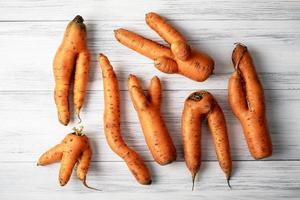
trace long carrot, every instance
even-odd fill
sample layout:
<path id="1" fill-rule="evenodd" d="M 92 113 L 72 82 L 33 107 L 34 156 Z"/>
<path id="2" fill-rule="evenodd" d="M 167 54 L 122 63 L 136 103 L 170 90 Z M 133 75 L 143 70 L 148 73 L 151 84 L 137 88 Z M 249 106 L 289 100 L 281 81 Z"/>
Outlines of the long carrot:
<path id="1" fill-rule="evenodd" d="M 238 43 L 232 53 L 232 59 L 235 70 L 231 77 L 229 81 L 228 92 L 228 97 L 231 108 L 236 117 L 240 120 L 248 146 L 250 152 L 252 156 L 256 159 L 260 159 L 268 157 L 272 155 L 272 144 L 268 128 L 265 111 L 264 94 L 263 88 L 260 82 L 258 77 L 250 54 L 245 45 Z"/>
<path id="2" fill-rule="evenodd" d="M 117 77 L 107 57 L 100 53 L 99 58 L 99 62 L 102 70 L 102 74 L 104 90 L 104 100 L 105 104 L 104 117 L 104 129 L 107 141 L 111 149 L 125 161 L 128 167 L 139 183 L 146 185 L 151 184 L 151 176 L 149 171 L 142 158 L 134 150 L 127 146 L 122 137 L 120 127 L 120 95 Z"/>
<path id="3" fill-rule="evenodd" d="M 90 59 L 90 55 L 89 51 L 87 47 L 86 30 L 85 24 L 82 22 L 84 21 L 82 17 L 78 15 L 69 23 L 65 31 L 63 40 L 56 53 L 53 63 L 53 68 L 55 80 L 55 88 L 54 92 L 55 102 L 57 107 L 59 120 L 63 125 L 67 125 L 70 121 L 69 102 L 68 103 L 69 89 L 70 87 L 72 74 L 75 67 L 74 94 L 74 100 L 73 98 L 76 113 L 79 118 L 80 110 L 84 102 L 85 92 L 87 84 L 89 67 Z"/>
<path id="4" fill-rule="evenodd" d="M 194 188 L 194 184 L 195 178 L 200 168 L 201 164 L 201 125 L 204 118 L 207 118 L 211 134 L 213 138 L 215 149 L 220 166 L 226 176 L 227 182 L 230 188 L 229 181 L 231 174 L 232 168 L 232 164 L 230 152 L 230 147 L 227 132 L 225 117 L 222 110 L 214 98 L 209 92 L 205 91 L 199 91 L 191 94 L 186 100 L 184 105 L 184 109 L 182 115 L 182 132 L 184 151 L 184 156 L 186 164 L 192 175 L 192 180 L 193 184 L 192 189 Z"/>
<path id="5" fill-rule="evenodd" d="M 140 123 L 141 124 L 145 139 L 149 149 L 155 161 L 161 165 L 165 165 L 172 162 L 172 161 L 176 160 L 176 150 L 165 124 L 161 114 L 160 108 L 161 104 L 162 92 L 160 81 L 158 77 L 153 77 L 150 84 L 149 93 L 148 97 L 146 97 L 142 89 L 136 76 L 130 75 L 128 79 L 128 87 L 132 101 L 136 111 L 137 111 Z"/>
<path id="6" fill-rule="evenodd" d="M 145 38 L 137 34 L 127 30 L 123 29 L 119 29 L 115 30 L 115 36 L 118 41 L 129 48 L 153 60 L 156 68 L 165 73 L 174 74 L 172 73 L 177 73 L 196 81 L 203 81 L 207 79 L 212 73 L 214 68 L 214 62 L 211 57 L 202 52 L 190 48 L 185 39 L 178 31 L 169 24 L 161 17 L 157 14 L 152 12 L 146 15 L 146 20 L 147 24 L 163 38 L 166 42 L 170 44 L 171 48 L 166 47 L 151 40 Z"/>

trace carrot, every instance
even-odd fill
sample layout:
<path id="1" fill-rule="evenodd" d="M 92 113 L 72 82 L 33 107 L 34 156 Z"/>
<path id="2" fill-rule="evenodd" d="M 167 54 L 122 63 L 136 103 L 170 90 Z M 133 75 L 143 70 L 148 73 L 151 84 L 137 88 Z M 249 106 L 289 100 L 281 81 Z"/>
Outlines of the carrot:
<path id="1" fill-rule="evenodd" d="M 187 60 L 189 57 L 191 53 L 191 49 L 183 35 L 179 32 L 173 27 L 169 24 L 161 17 L 157 14 L 153 12 L 151 12 L 146 14 L 146 19 L 145 19 L 148 26 L 153 30 L 158 33 L 159 36 L 164 39 L 167 43 L 171 45 L 171 50 L 174 55 L 174 56 L 183 61 Z"/>
<path id="2" fill-rule="evenodd" d="M 127 146 L 122 137 L 120 127 L 120 95 L 117 77 L 107 57 L 100 53 L 99 58 L 99 62 L 102 70 L 102 74 L 104 90 L 104 100 L 105 104 L 104 117 L 104 129 L 107 141 L 111 149 L 125 161 L 128 167 L 138 182 L 142 184 L 147 185 L 151 184 L 151 176 L 149 171 L 143 160 L 136 151 Z"/>
<path id="3" fill-rule="evenodd" d="M 83 18 L 81 16 L 77 15 L 68 25 L 64 34 L 63 40 L 56 53 L 53 63 L 53 68 L 55 80 L 55 87 L 54 92 L 55 102 L 57 107 L 59 120 L 63 125 L 67 125 L 70 120 L 69 104 L 68 99 L 69 93 L 69 89 L 71 82 L 71 78 L 75 66 L 74 87 L 73 91 L 74 95 L 73 99 L 76 113 L 79 119 L 80 110 L 84 102 L 85 92 L 87 84 L 89 67 L 90 59 L 90 54 L 87 46 L 86 29 Z"/>
<path id="4" fill-rule="evenodd" d="M 146 15 L 146 20 L 147 24 L 163 38 L 166 42 L 170 44 L 171 48 L 166 47 L 162 45 L 151 40 L 145 38 L 137 34 L 127 30 L 123 29 L 119 29 L 115 30 L 115 36 L 118 41 L 129 48 L 153 60 L 156 68 L 165 73 L 174 74 L 172 73 L 177 73 L 196 81 L 203 81 L 207 79 L 212 73 L 214 68 L 214 61 L 209 56 L 202 52 L 190 48 L 185 39 L 178 31 L 169 24 L 161 17 L 157 14 L 152 12 Z"/>
<path id="5" fill-rule="evenodd" d="M 87 136 L 82 133 L 82 128 L 79 130 L 74 128 L 75 132 L 67 135 L 60 144 L 56 145 L 49 150 L 44 153 L 39 159 L 37 163 L 38 166 L 43 166 L 51 164 L 55 162 L 61 161 L 61 165 L 59 175 L 59 180 L 61 187 L 67 184 L 69 180 L 73 169 L 76 163 L 77 165 L 76 173 L 77 171 L 77 176 L 83 183 L 87 187 L 91 189 L 96 189 L 89 187 L 86 183 L 86 177 L 90 163 L 92 152 Z"/>
<path id="6" fill-rule="evenodd" d="M 149 90 L 147 98 L 142 89 L 136 76 L 130 75 L 128 79 L 128 87 L 130 94 L 134 107 L 138 114 L 139 119 L 144 135 L 147 145 L 155 161 L 161 165 L 165 165 L 170 163 L 176 159 L 176 150 L 174 145 L 163 120 L 160 109 L 161 105 L 162 91 L 160 81 L 158 77 L 153 77 L 151 81 Z"/>
<path id="7" fill-rule="evenodd" d="M 238 43 L 232 53 L 232 59 L 235 70 L 231 77 L 229 81 L 228 91 L 228 95 L 229 103 L 233 112 L 236 117 L 240 120 L 250 153 L 256 159 L 260 159 L 268 157 L 272 155 L 272 144 L 268 128 L 265 111 L 264 94 L 263 88 L 260 82 L 258 77 L 250 54 L 245 45 Z"/>
<path id="8" fill-rule="evenodd" d="M 185 100 L 184 109 L 182 115 L 182 133 L 184 152 L 184 156 L 186 164 L 192 175 L 192 180 L 193 184 L 192 189 L 194 188 L 194 184 L 195 178 L 200 168 L 201 164 L 201 124 L 204 118 L 207 118 L 211 134 L 213 138 L 216 153 L 220 166 L 224 173 L 225 173 L 228 185 L 230 187 L 229 181 L 230 179 L 232 168 L 232 164 L 230 152 L 230 147 L 227 132 L 225 117 L 222 110 L 214 98 L 209 92 L 205 91 L 198 91 L 193 93 Z"/>

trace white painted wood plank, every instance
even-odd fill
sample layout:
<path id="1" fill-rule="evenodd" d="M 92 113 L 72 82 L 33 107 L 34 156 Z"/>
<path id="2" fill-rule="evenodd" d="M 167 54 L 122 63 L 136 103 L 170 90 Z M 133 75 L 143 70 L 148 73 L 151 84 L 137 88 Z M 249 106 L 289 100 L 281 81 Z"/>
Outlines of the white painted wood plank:
<path id="1" fill-rule="evenodd" d="M 2 125 L 2 137 L 8 139 L 2 140 L 0 147 L 0 161 L 36 161 L 39 156 L 46 150 L 63 139 L 66 133 L 71 131 L 72 124 L 68 127 L 61 126 L 57 120 L 56 112 L 52 92 L 13 93 L 7 92 L 0 92 L 0 120 Z M 300 114 L 300 90 L 269 90 L 265 92 L 266 94 L 266 101 L 269 125 L 274 147 L 274 155 L 268 160 L 279 160 L 300 159 L 299 155 L 300 147 L 299 143 L 300 139 L 298 123 L 300 120 L 299 112 Z M 103 131 L 103 94 L 100 90 L 87 93 L 87 100 L 84 108 L 82 114 L 87 135 L 90 136 L 93 149 L 95 153 L 93 159 L 95 161 L 121 161 L 109 148 L 106 142 Z M 122 118 L 122 133 L 129 145 L 133 147 L 147 160 L 153 160 L 148 150 L 143 137 L 136 113 L 134 110 L 127 91 L 121 92 L 122 102 L 121 108 Z M 164 93 L 162 110 L 165 120 L 178 151 L 178 160 L 183 160 L 180 124 L 181 115 L 184 99 L 192 92 L 186 91 L 168 91 Z M 227 90 L 211 90 L 224 110 L 226 116 L 230 138 L 232 156 L 234 160 L 253 160 L 249 155 L 243 136 L 240 124 L 230 111 L 227 102 Z M 211 138 L 206 125 L 204 125 L 202 145 L 203 155 L 203 160 L 216 160 L 215 154 Z"/>
<path id="2" fill-rule="evenodd" d="M 154 163 L 147 163 L 151 168 L 153 183 L 151 186 L 140 186 L 134 179 L 123 162 L 95 162 L 91 163 L 91 168 L 88 175 L 88 181 L 90 185 L 101 188 L 104 192 L 97 192 L 86 189 L 82 185 L 74 175 L 66 187 L 60 188 L 57 178 L 59 165 L 55 164 L 45 167 L 38 167 L 33 163 L 1 163 L 2 169 L 0 172 L 0 177 L 4 177 L 1 182 L 1 196 L 4 199 L 11 199 L 24 198 L 36 199 L 41 198 L 52 199 L 56 197 L 63 199 L 73 197 L 76 199 L 88 199 L 106 197 L 110 199 L 117 199 L 117 194 L 130 193 L 122 197 L 122 199 L 133 199 L 143 194 L 143 199 L 156 197 L 152 195 L 160 193 L 161 197 L 182 197 L 185 199 L 198 199 L 202 197 L 208 199 L 215 199 L 220 196 L 223 199 L 251 199 L 255 198 L 264 199 L 272 199 L 295 198 L 300 196 L 300 176 L 298 176 L 300 165 L 300 161 L 270 162 L 272 161 L 258 161 L 254 162 L 234 162 L 234 174 L 231 181 L 233 189 L 228 189 L 226 182 L 217 162 L 204 162 L 200 170 L 199 176 L 196 181 L 195 191 L 191 192 L 191 178 L 184 162 L 178 162 L 162 167 Z"/>
<path id="3" fill-rule="evenodd" d="M 94 199 L 98 198 L 109 199 L 197 199 L 201 198 L 210 199 L 299 199 L 300 195 L 299 157 L 300 145 L 297 125 L 300 119 L 300 88 L 299 84 L 300 76 L 299 60 L 300 42 L 300 2 L 296 0 L 274 0 L 270 2 L 255 0 L 250 2 L 246 0 L 237 1 L 229 0 L 190 0 L 186 1 L 156 0 L 149 2 L 138 0 L 129 1 L 106 0 L 102 1 L 90 0 L 83 1 L 77 0 L 64 1 L 58 0 L 47 1 L 43 0 L 1 0 L 0 5 L 0 81 L 0 119 L 2 126 L 2 138 L 0 148 L 0 199 Z M 87 99 L 82 115 L 85 122 L 86 132 L 90 137 L 94 152 L 92 165 L 89 174 L 89 184 L 104 189 L 101 193 L 86 190 L 74 176 L 67 187 L 60 188 L 57 181 L 58 165 L 38 168 L 34 164 L 42 152 L 62 139 L 74 123 L 68 127 L 64 127 L 58 123 L 52 93 L 53 85 L 52 60 L 67 22 L 77 14 L 82 14 L 87 21 L 89 45 L 93 55 Z M 96 57 L 99 52 L 107 53 L 119 75 L 122 90 L 126 90 L 126 79 L 129 73 L 134 73 L 141 77 L 145 86 L 153 75 L 159 75 L 163 81 L 165 91 L 163 113 L 177 148 L 179 162 L 163 167 L 157 165 L 150 156 L 143 138 L 136 114 L 131 104 L 127 91 L 122 91 L 122 126 L 123 134 L 128 144 L 142 154 L 153 173 L 154 184 L 150 187 L 144 187 L 137 184 L 123 162 L 107 146 L 102 129 L 103 100 L 102 83 Z M 169 20 L 185 34 L 193 46 L 207 52 L 213 56 L 216 62 L 215 74 L 205 83 L 197 83 L 176 75 L 164 75 L 154 68 L 151 61 L 122 46 L 115 41 L 112 30 L 119 27 L 125 27 L 157 41 L 162 42 L 144 23 L 144 13 L 156 10 Z M 217 89 L 212 90 L 224 109 L 228 123 L 233 159 L 238 161 L 234 162 L 233 190 L 228 190 L 222 173 L 216 161 L 213 145 L 206 126 L 203 132 L 203 159 L 208 162 L 203 163 L 195 192 L 190 192 L 190 176 L 183 162 L 180 126 L 180 119 L 184 98 L 192 91 L 200 88 Z M 233 45 L 236 41 L 246 42 L 253 54 L 259 74 L 266 90 L 268 120 L 274 145 L 274 156 L 265 161 L 253 161 L 248 153 L 239 123 L 232 115 L 227 104 L 227 81 L 232 71 L 230 58 Z"/>
<path id="4" fill-rule="evenodd" d="M 81 14 L 86 16 L 90 20 L 109 20 L 116 21 L 123 18 L 131 20 L 139 20 L 146 12 L 153 11 L 168 15 L 170 19 L 207 20 L 242 19 L 246 20 L 253 19 L 300 19 L 300 3 L 296 0 L 279 0 L 267 1 L 254 0 L 250 2 L 246 0 L 235 1 L 233 0 L 216 0 L 212 1 L 208 0 L 182 0 L 178 1 L 170 0 L 154 0 L 150 2 L 146 1 L 134 0 L 129 1 L 107 0 L 100 1 L 92 0 L 74 0 L 64 1 L 56 0 L 48 1 L 28 0 L 24 1 L 14 0 L 2 0 L 0 3 L 0 13 L 5 13 L 0 16 L 0 20 L 18 20 L 22 21 L 27 20 L 68 20 L 71 15 Z"/>
<path id="5" fill-rule="evenodd" d="M 299 89 L 300 72 L 298 54 L 300 50 L 300 21 L 294 21 L 200 21 L 196 22 L 190 21 L 177 21 L 176 25 L 184 30 L 192 45 L 207 52 L 213 56 L 216 62 L 214 74 L 209 80 L 202 83 L 197 83 L 179 75 L 170 75 L 162 73 L 155 68 L 152 61 L 124 47 L 115 40 L 112 31 L 119 27 L 127 27 L 153 39 L 162 42 L 143 22 L 121 21 L 117 23 L 105 21 L 97 22 L 87 22 L 89 33 L 89 45 L 92 52 L 94 61 L 91 66 L 89 90 L 100 90 L 102 82 L 99 72 L 99 67 L 96 61 L 98 53 L 103 52 L 109 56 L 121 80 L 126 79 L 129 73 L 134 73 L 145 78 L 149 78 L 154 75 L 159 75 L 165 80 L 171 83 L 166 85 L 167 90 L 204 88 L 213 89 L 226 89 L 229 76 L 233 69 L 231 61 L 231 53 L 234 42 L 239 41 L 245 42 L 249 46 L 266 89 Z M 59 44 L 67 22 L 48 22 L 0 23 L 6 29 L 0 29 L 0 58 L 2 62 L 0 69 L 0 79 L 4 84 L 0 84 L 0 91 L 21 90 L 53 90 L 52 58 Z"/>

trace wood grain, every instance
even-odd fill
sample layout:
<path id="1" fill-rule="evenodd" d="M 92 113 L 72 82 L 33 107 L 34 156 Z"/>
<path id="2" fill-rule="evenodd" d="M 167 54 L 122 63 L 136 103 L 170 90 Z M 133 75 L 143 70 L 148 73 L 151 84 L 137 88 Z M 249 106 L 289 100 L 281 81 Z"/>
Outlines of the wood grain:
<path id="1" fill-rule="evenodd" d="M 300 0 L 276 0 L 268 1 L 252 0 L 155 0 L 151 1 L 135 0 L 130 1 L 108 0 L 50 0 L 0 0 L 0 116 L 2 140 L 0 142 L 0 199 L 8 200 L 19 199 L 98 199 L 188 199 L 228 199 L 232 200 L 253 199 L 300 199 L 300 144 L 299 124 L 300 118 L 300 62 L 299 58 L 300 46 Z M 84 188 L 74 176 L 65 188 L 58 187 L 57 175 L 59 166 L 55 164 L 48 167 L 36 167 L 35 163 L 40 154 L 63 138 L 77 122 L 74 118 L 69 127 L 63 127 L 58 122 L 53 97 L 53 87 L 52 60 L 68 21 L 78 14 L 86 18 L 89 46 L 92 53 L 92 62 L 86 103 L 82 111 L 86 133 L 90 137 L 94 153 L 88 179 L 90 185 L 102 188 L 103 192 L 95 192 Z M 156 11 L 165 17 L 187 37 L 190 44 L 195 48 L 205 51 L 213 57 L 216 63 L 214 74 L 205 83 L 197 83 L 178 75 L 163 74 L 153 67 L 152 61 L 126 48 L 115 41 L 112 30 L 121 27 L 127 28 L 156 41 L 165 44 L 144 22 L 144 14 L 150 11 Z M 249 155 L 239 122 L 232 114 L 227 103 L 227 82 L 232 72 L 231 53 L 234 42 L 242 42 L 248 45 L 255 61 L 256 67 L 265 89 L 268 120 L 274 146 L 274 156 L 263 161 L 254 161 Z M 213 144 L 206 125 L 203 128 L 202 148 L 204 161 L 196 186 L 196 191 L 191 192 L 191 180 L 190 175 L 183 161 L 180 125 L 180 119 L 184 99 L 193 91 L 206 88 L 215 95 L 225 112 L 229 131 L 234 170 L 232 181 L 233 190 L 229 190 L 216 160 Z M 162 79 L 164 91 L 162 111 L 178 152 L 178 161 L 163 168 L 154 163 L 145 143 L 137 117 L 130 100 L 126 86 L 126 80 L 129 73 L 137 74 L 145 87 L 153 75 L 157 75 Z M 127 143 L 141 154 L 151 169 L 154 181 L 150 187 L 144 187 L 137 184 L 122 161 L 109 148 L 105 141 L 102 124 L 103 107 L 102 80 L 96 59 L 99 52 L 105 53 L 110 59 L 119 77 L 122 100 L 122 133 Z"/>
<path id="2" fill-rule="evenodd" d="M 264 19 L 275 20 L 273 19 L 296 20 L 300 19 L 300 12 L 299 14 L 300 4 L 298 0 L 273 0 L 268 2 L 257 0 L 250 1 L 244 0 L 235 1 L 233 0 L 189 0 L 185 1 L 163 0 L 154 0 L 149 3 L 138 0 L 131 0 L 130 3 L 126 1 L 110 0 L 104 0 L 100 1 L 92 0 L 84 0 L 86 1 L 74 0 L 63 1 L 57 0 L 50 1 L 28 0 L 22 1 L 16 0 L 0 1 L 0 13 L 5 13 L 5 15 L 1 15 L 0 20 L 7 21 L 48 20 L 69 20 L 70 17 L 79 13 L 85 16 L 90 20 L 97 20 L 118 21 L 123 18 L 135 20 L 149 11 L 156 11 L 167 15 L 169 19 L 208 20 L 217 20 L 240 19 L 246 20 L 253 19 L 259 20 Z"/>
<path id="3" fill-rule="evenodd" d="M 228 79 L 233 70 L 231 59 L 231 52 L 233 48 L 233 43 L 238 41 L 245 42 L 253 55 L 259 73 L 266 89 L 299 89 L 300 74 L 299 69 L 298 49 L 300 45 L 300 22 L 294 21 L 225 21 L 221 23 L 214 21 L 176 21 L 178 26 L 183 30 L 193 46 L 211 54 L 216 62 L 214 75 L 205 82 L 200 84 L 179 75 L 170 75 L 162 73 L 155 68 L 152 61 L 122 46 L 114 38 L 112 30 L 119 27 L 127 27 L 157 41 L 162 42 L 145 24 L 142 19 L 137 22 L 128 21 L 112 22 L 87 22 L 89 37 L 89 46 L 92 52 L 92 62 L 88 90 L 102 90 L 102 82 L 98 65 L 95 61 L 99 52 L 105 53 L 110 58 L 121 80 L 126 79 L 129 73 L 134 73 L 143 78 L 148 79 L 154 75 L 158 75 L 171 84 L 166 84 L 165 90 L 178 90 L 195 89 L 199 87 L 210 89 L 226 89 Z M 52 60 L 61 39 L 66 22 L 4 22 L 0 23 L 7 28 L 0 30 L 0 58 L 2 62 L 0 69 L 0 79 L 7 84 L 0 84 L 0 91 L 23 90 L 52 90 L 53 86 Z M 278 24 L 281 24 L 279 29 Z"/>
<path id="4" fill-rule="evenodd" d="M 199 199 L 199 197 L 221 197 L 221 199 L 246 199 L 247 195 L 260 197 L 266 199 L 279 199 L 285 197 L 299 197 L 299 187 L 300 177 L 296 175 L 299 170 L 300 163 L 292 161 L 285 162 L 263 161 L 251 162 L 241 161 L 233 163 L 234 169 L 234 173 L 231 182 L 233 188 L 231 191 L 227 185 L 223 174 L 217 162 L 203 162 L 201 169 L 196 181 L 195 191 L 191 193 L 191 178 L 184 162 L 177 162 L 173 164 L 162 167 L 153 162 L 146 163 L 150 167 L 153 174 L 153 184 L 149 186 L 140 186 L 134 179 L 123 162 L 92 162 L 87 178 L 90 185 L 101 188 L 104 192 L 97 192 L 85 189 L 74 174 L 67 186 L 61 188 L 58 183 L 57 176 L 58 164 L 54 164 L 46 167 L 38 167 L 33 163 L 4 163 L 0 172 L 0 177 L 4 176 L 8 178 L 2 180 L 1 196 L 8 200 L 12 197 L 21 197 L 14 191 L 26 191 L 21 198 L 35 197 L 46 197 L 50 199 L 56 197 L 62 198 L 72 196 L 76 199 L 86 198 L 89 199 L 103 197 L 114 198 L 113 194 L 120 194 L 130 192 L 123 198 L 134 199 L 136 194 L 144 194 L 144 198 L 155 198 L 153 195 L 158 194 L 167 196 L 171 195 L 176 199 L 181 196 L 187 196 L 182 199 Z M 133 195 L 132 197 L 127 195 Z"/>
<path id="5" fill-rule="evenodd" d="M 70 132 L 72 125 L 76 125 L 76 120 L 68 127 L 61 126 L 58 122 L 52 92 L 34 92 L 30 93 L 26 92 L 2 92 L 0 95 L 0 120 L 4 125 L 2 135 L 9 139 L 2 142 L 0 154 L 0 161 L 35 161 L 41 153 L 62 139 L 66 133 Z M 274 145 L 274 154 L 269 160 L 300 160 L 299 153 L 300 150 L 298 128 L 297 124 L 300 119 L 300 115 L 299 98 L 300 94 L 300 90 L 266 90 L 266 100 L 268 119 L 271 133 Z M 86 129 L 86 134 L 91 137 L 92 146 L 95 152 L 94 161 L 120 161 L 120 159 L 111 151 L 106 143 L 103 131 L 103 91 L 93 91 L 87 93 L 87 101 L 81 115 Z M 164 91 L 163 98 L 162 112 L 173 139 L 177 148 L 179 160 L 183 160 L 180 122 L 184 99 L 192 92 L 188 91 Z M 131 102 L 127 91 L 121 92 L 122 133 L 128 143 L 144 156 L 145 160 L 153 160 L 148 150 L 143 137 L 138 119 Z M 240 125 L 237 119 L 232 114 L 227 102 L 227 90 L 209 90 L 215 96 L 223 109 L 226 116 L 228 127 L 233 158 L 235 160 L 252 160 L 248 152 Z M 215 154 L 211 137 L 205 124 L 203 126 L 203 160 L 216 160 Z M 35 144 L 35 148 L 32 148 L 32 144 Z M 21 142 L 25 140 L 28 142 Z"/>

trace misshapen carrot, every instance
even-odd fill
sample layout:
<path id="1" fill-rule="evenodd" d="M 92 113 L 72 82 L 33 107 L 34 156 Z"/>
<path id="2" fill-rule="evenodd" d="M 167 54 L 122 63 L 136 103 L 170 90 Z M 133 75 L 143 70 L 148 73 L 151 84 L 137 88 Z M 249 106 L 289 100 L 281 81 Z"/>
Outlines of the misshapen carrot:
<path id="1" fill-rule="evenodd" d="M 214 98 L 209 92 L 203 91 L 199 91 L 191 94 L 186 100 L 184 105 L 184 109 L 182 115 L 182 132 L 184 152 L 184 156 L 186 164 L 192 175 L 193 187 L 194 189 L 194 183 L 195 177 L 199 170 L 201 165 L 201 126 L 203 118 L 207 118 L 211 134 L 213 138 L 216 154 L 221 168 L 225 174 L 229 185 L 229 181 L 232 169 L 232 164 L 230 152 L 230 147 L 227 132 L 225 117 L 222 110 Z"/>
<path id="2" fill-rule="evenodd" d="M 166 42 L 170 44 L 171 48 L 166 47 L 151 40 L 145 38 L 137 34 L 127 30 L 123 29 L 119 29 L 115 30 L 115 36 L 118 41 L 129 48 L 153 60 L 156 68 L 157 68 L 163 72 L 171 74 L 176 73 L 183 75 L 193 80 L 198 81 L 203 81 L 207 79 L 212 73 L 214 68 L 214 61 L 209 56 L 202 52 L 190 48 L 185 39 L 178 31 L 169 24 L 161 17 L 157 14 L 152 12 L 146 15 L 146 20 L 147 24 L 163 38 Z"/>
<path id="3" fill-rule="evenodd" d="M 78 15 L 69 23 L 64 34 L 63 40 L 56 53 L 53 63 L 53 68 L 55 80 L 55 88 L 54 92 L 55 102 L 57 107 L 59 120 L 63 125 L 67 125 L 70 119 L 69 104 L 68 99 L 72 73 L 73 73 L 75 67 L 74 86 L 74 95 L 73 99 L 76 113 L 79 118 L 80 110 L 84 102 L 85 92 L 87 84 L 89 67 L 90 59 L 90 55 L 89 51 L 87 47 L 86 30 L 85 24 L 82 22 L 84 21 L 82 17 Z"/>
<path id="4" fill-rule="evenodd" d="M 158 77 L 153 77 L 151 81 L 149 90 L 148 97 L 146 97 L 142 88 L 136 76 L 130 75 L 128 79 L 128 87 L 130 94 L 134 107 L 138 114 L 139 119 L 144 135 L 147 145 L 155 161 L 161 165 L 165 165 L 172 162 L 172 161 L 176 160 L 176 150 L 165 124 L 161 114 L 160 108 L 162 95 L 162 91 L 160 81 Z"/>
<path id="5" fill-rule="evenodd" d="M 237 44 L 232 54 L 232 59 L 235 70 L 231 77 L 229 81 L 228 91 L 228 95 L 229 103 L 234 114 L 240 121 L 243 128 L 244 133 L 248 146 L 250 152 L 252 156 L 256 159 L 260 159 L 268 157 L 272 155 L 272 144 L 268 128 L 265 111 L 264 94 L 263 88 L 260 82 L 258 77 L 250 54 L 245 45 L 241 44 Z"/>
<path id="6" fill-rule="evenodd" d="M 157 14 L 153 12 L 151 12 L 146 14 L 146 22 L 151 29 L 158 33 L 158 35 L 162 38 L 169 44 L 171 45 L 171 50 L 174 56 L 179 59 L 183 61 L 187 60 L 190 57 L 191 53 L 191 49 L 183 35 L 179 32 L 162 18 L 162 17 Z"/>
<path id="7" fill-rule="evenodd" d="M 104 117 L 104 128 L 107 141 L 111 149 L 125 161 L 128 167 L 138 182 L 142 184 L 147 185 L 151 184 L 151 176 L 149 171 L 142 158 L 134 150 L 127 146 L 123 139 L 121 134 L 120 121 L 120 94 L 117 77 L 107 57 L 100 53 L 99 58 L 99 62 L 102 70 L 102 74 L 104 90 L 104 100 L 105 104 Z"/>
<path id="8" fill-rule="evenodd" d="M 74 128 L 75 132 L 67 135 L 60 144 L 56 145 L 42 155 L 39 159 L 37 165 L 39 166 L 43 166 L 51 164 L 55 162 L 61 161 L 61 165 L 59 175 L 59 182 L 62 187 L 67 184 L 69 180 L 72 173 L 73 167 L 77 164 L 76 173 L 77 171 L 77 176 L 83 183 L 87 187 L 91 189 L 95 189 L 90 187 L 86 183 L 86 177 L 90 163 L 92 152 L 87 136 L 82 133 L 82 129 L 79 130 Z"/>

